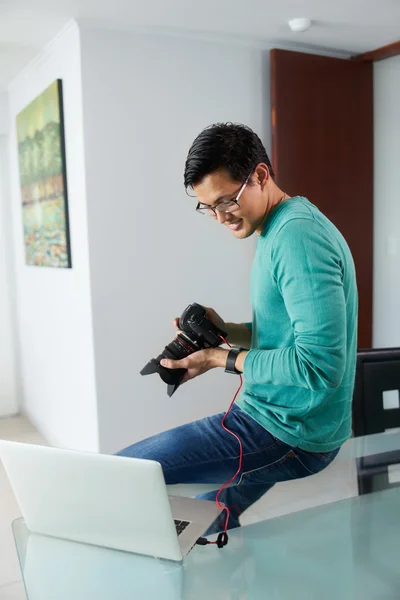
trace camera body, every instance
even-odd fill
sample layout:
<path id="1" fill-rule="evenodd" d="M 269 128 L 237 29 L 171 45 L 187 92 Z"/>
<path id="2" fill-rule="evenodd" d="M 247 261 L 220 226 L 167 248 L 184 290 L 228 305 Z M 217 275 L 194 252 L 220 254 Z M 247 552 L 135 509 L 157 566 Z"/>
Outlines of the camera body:
<path id="1" fill-rule="evenodd" d="M 160 361 L 164 358 L 179 360 L 197 351 L 207 348 L 219 346 L 228 333 L 221 330 L 206 317 L 206 311 L 204 307 L 194 302 L 188 306 L 182 314 L 179 320 L 179 327 L 181 331 L 173 341 L 165 347 L 162 353 L 156 358 L 151 359 L 141 371 L 141 375 L 146 375 L 158 373 L 161 378 L 167 385 L 167 393 L 170 398 L 177 389 L 186 373 L 186 369 L 169 369 L 161 366 Z"/>

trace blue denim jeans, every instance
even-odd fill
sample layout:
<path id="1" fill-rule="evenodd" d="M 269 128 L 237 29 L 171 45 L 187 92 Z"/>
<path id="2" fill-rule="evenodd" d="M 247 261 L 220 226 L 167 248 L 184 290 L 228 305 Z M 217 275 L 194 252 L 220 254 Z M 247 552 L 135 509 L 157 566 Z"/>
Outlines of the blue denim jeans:
<path id="1" fill-rule="evenodd" d="M 229 528 L 238 527 L 240 515 L 277 483 L 306 477 L 322 471 L 335 457 L 340 449 L 325 453 L 311 453 L 290 446 L 274 437 L 251 417 L 235 404 L 225 420 L 225 425 L 240 437 L 243 448 L 243 458 L 242 469 L 232 486 L 224 489 L 220 496 L 220 501 L 231 509 Z M 221 427 L 223 412 L 164 432 L 139 442 L 120 451 L 117 455 L 158 461 L 162 466 L 166 484 L 203 483 L 221 485 L 232 477 L 238 469 L 239 447 L 237 440 Z M 219 519 L 207 533 L 215 533 L 222 530 L 226 515 L 224 510 Z M 216 485 L 216 490 L 197 497 L 204 499 L 215 500 L 218 489 Z"/>

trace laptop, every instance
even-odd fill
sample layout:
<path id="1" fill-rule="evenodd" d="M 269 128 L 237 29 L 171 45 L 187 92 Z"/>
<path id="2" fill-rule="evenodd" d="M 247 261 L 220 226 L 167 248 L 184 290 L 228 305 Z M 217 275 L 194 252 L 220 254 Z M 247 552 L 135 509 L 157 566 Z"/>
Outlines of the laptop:
<path id="1" fill-rule="evenodd" d="M 89 544 L 177 561 L 181 561 L 218 516 L 220 511 L 214 502 L 189 498 L 168 496 L 161 465 L 154 461 L 47 447 L 0 440 L 0 455 L 21 511 L 29 530 L 36 533 Z"/>

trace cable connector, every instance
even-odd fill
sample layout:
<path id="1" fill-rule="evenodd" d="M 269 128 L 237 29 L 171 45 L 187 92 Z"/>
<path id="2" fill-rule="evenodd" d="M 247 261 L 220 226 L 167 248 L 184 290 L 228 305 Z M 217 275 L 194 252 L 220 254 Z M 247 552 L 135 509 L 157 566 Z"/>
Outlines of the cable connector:
<path id="1" fill-rule="evenodd" d="M 198 538 L 196 542 L 197 545 L 205 546 L 210 544 L 215 545 L 220 549 L 221 549 L 228 544 L 228 535 L 226 532 L 223 532 L 219 533 L 216 541 L 214 542 L 207 540 L 207 538 L 203 537 Z"/>
<path id="2" fill-rule="evenodd" d="M 196 542 L 197 546 L 198 545 L 204 546 L 210 544 L 210 542 L 204 537 L 200 537 Z"/>

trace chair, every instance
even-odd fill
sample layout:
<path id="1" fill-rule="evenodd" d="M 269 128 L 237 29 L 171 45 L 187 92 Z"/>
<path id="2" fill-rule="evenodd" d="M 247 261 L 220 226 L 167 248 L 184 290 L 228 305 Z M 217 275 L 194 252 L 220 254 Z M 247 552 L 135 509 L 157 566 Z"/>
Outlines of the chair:
<path id="1" fill-rule="evenodd" d="M 355 437 L 385 432 L 394 428 L 400 428 L 400 404 L 396 407 L 384 408 L 383 391 L 400 390 L 400 348 L 387 348 L 385 349 L 363 349 L 358 351 L 354 394 L 353 399 L 353 432 Z M 358 485 L 360 495 L 395 485 L 390 482 L 388 465 L 400 464 L 400 450 L 394 452 L 357 459 Z"/>

